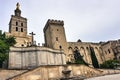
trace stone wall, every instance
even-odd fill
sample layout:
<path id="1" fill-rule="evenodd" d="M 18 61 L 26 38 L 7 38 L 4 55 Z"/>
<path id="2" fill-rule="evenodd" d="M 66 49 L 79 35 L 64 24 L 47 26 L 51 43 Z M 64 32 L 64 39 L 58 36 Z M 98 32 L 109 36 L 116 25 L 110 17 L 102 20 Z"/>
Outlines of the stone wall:
<path id="1" fill-rule="evenodd" d="M 60 80 L 58 79 L 65 76 L 62 73 L 63 70 L 71 70 L 71 72 L 70 77 L 75 76 L 85 76 L 87 78 L 91 77 L 102 76 L 112 74 L 120 74 L 120 70 L 108 69 L 96 69 L 82 65 L 70 65 L 58 66 L 51 65 L 47 66 L 41 66 L 37 68 L 27 71 L 28 70 L 0 70 L 0 80 Z"/>
<path id="2" fill-rule="evenodd" d="M 35 47 L 19 48 L 11 47 L 9 53 L 9 61 L 8 68 L 11 69 L 27 69 L 31 68 L 29 69 L 33 68 L 43 65 L 65 65 L 66 63 L 65 59 L 65 55 L 64 55 L 63 51 L 50 49 L 51 48 L 41 47 Z"/>
<path id="3" fill-rule="evenodd" d="M 26 47 L 31 45 L 32 41 L 32 36 L 28 35 L 27 34 L 24 38 L 24 36 L 18 37 L 20 36 L 15 36 L 14 34 L 7 32 L 5 32 L 5 33 L 7 37 L 14 36 L 16 41 L 16 44 L 13 46 L 18 47 Z M 20 35 L 20 34 L 19 33 L 19 35 Z"/>
<path id="4" fill-rule="evenodd" d="M 105 61 L 109 60 L 113 60 L 115 58 L 113 50 L 110 42 L 108 42 L 104 44 L 103 43 L 102 48 L 104 53 L 105 59 Z"/>
<path id="5" fill-rule="evenodd" d="M 29 71 L 22 74 L 8 79 L 9 80 L 60 80 L 58 79 L 65 76 L 63 75 L 62 71 L 68 69 L 66 70 L 71 70 L 71 72 L 70 77 L 75 76 L 83 76 L 90 77 L 94 76 L 101 75 L 102 71 L 94 69 L 95 68 L 91 68 L 83 65 L 67 65 L 69 66 L 65 65 L 67 66 L 42 66 L 35 69 Z"/>
<path id="6" fill-rule="evenodd" d="M 64 28 L 64 22 L 59 20 L 51 20 L 49 19 L 46 24 L 44 28 L 44 32 L 45 42 L 45 46 L 51 48 L 56 49 L 60 49 L 60 45 L 61 47 L 61 49 L 63 49 L 65 54 L 69 53 L 67 51 L 67 43 L 66 36 Z"/>
<path id="7" fill-rule="evenodd" d="M 67 48 L 68 52 L 68 60 L 73 58 L 70 58 L 72 57 L 70 56 L 74 57 L 74 55 L 73 51 L 74 52 L 76 48 L 77 48 L 77 49 L 81 55 L 82 57 L 83 55 L 83 59 L 88 63 L 92 65 L 91 55 L 90 48 L 91 46 L 93 48 L 97 59 L 99 64 L 103 63 L 105 59 L 104 58 L 104 54 L 102 50 L 101 45 L 96 43 L 82 42 L 68 42 L 68 50 Z M 73 55 L 73 56 L 72 56 L 72 55 Z"/>
<path id="8" fill-rule="evenodd" d="M 28 71 L 26 70 L 6 70 L 0 69 L 0 80 L 5 80 L 9 78 L 22 73 Z"/>

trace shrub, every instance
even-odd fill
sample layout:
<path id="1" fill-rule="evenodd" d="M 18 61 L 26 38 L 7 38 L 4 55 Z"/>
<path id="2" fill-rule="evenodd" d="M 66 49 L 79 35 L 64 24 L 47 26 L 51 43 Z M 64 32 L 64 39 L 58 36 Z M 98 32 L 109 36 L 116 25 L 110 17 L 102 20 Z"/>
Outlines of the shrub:
<path id="1" fill-rule="evenodd" d="M 120 62 L 116 60 L 109 60 L 107 61 L 106 61 L 101 64 L 100 63 L 100 68 L 113 69 L 117 66 L 115 65 L 120 63 Z"/>

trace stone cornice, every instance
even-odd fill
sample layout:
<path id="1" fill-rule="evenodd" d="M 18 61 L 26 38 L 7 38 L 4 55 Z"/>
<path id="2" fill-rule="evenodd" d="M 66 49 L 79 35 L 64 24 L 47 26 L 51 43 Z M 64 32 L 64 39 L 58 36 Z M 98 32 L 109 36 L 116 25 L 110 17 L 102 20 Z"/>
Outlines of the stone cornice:
<path id="1" fill-rule="evenodd" d="M 64 53 L 63 50 L 57 50 L 45 47 L 10 47 L 10 52 L 18 52 L 18 51 L 22 52 L 26 52 L 29 51 L 27 52 L 36 51 L 42 51 L 45 52 L 43 51 L 50 52 L 59 54 L 60 53 Z"/>

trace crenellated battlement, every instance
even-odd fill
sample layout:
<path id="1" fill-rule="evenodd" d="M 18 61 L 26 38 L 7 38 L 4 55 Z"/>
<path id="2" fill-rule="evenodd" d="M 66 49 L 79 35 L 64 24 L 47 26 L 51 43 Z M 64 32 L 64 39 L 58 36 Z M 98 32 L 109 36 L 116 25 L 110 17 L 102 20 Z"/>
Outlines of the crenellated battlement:
<path id="1" fill-rule="evenodd" d="M 48 19 L 47 23 L 50 24 L 55 24 L 64 25 L 64 21 L 60 20 L 58 20 Z"/>
<path id="2" fill-rule="evenodd" d="M 64 25 L 64 21 L 62 20 L 58 20 L 48 19 L 48 20 L 44 28 L 44 31 L 47 29 L 50 24 L 56 25 L 60 25 L 63 26 Z"/>

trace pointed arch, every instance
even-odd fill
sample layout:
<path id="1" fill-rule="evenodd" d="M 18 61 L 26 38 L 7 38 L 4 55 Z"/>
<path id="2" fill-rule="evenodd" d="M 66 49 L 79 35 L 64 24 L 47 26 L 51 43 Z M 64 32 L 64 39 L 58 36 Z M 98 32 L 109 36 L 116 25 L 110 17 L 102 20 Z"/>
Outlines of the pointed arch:
<path id="1" fill-rule="evenodd" d="M 105 59 L 104 52 L 103 54 L 103 49 L 100 47 L 99 49 L 102 61 L 106 60 Z"/>
<path id="2" fill-rule="evenodd" d="M 102 62 L 100 51 L 96 46 L 95 49 L 95 54 L 100 65 Z"/>
<path id="3" fill-rule="evenodd" d="M 70 45 L 68 48 L 68 62 L 74 62 L 74 56 L 73 49 Z"/>
<path id="4" fill-rule="evenodd" d="M 87 58 L 87 62 L 90 64 L 92 64 L 91 56 L 90 49 L 87 45 L 86 49 L 86 53 L 87 57 L 85 58 Z"/>
<path id="5" fill-rule="evenodd" d="M 72 49 L 71 45 L 70 47 L 69 45 L 68 49 Z"/>
<path id="6" fill-rule="evenodd" d="M 70 45 L 68 48 L 68 54 L 73 54 L 73 49 Z"/>
<path id="7" fill-rule="evenodd" d="M 76 46 L 75 45 L 74 50 L 78 50 L 80 49 Z"/>
<path id="8" fill-rule="evenodd" d="M 81 46 L 80 49 L 80 53 L 82 57 L 83 55 L 83 59 L 85 60 L 86 63 L 87 61 L 87 56 L 85 50 L 85 48 Z"/>

